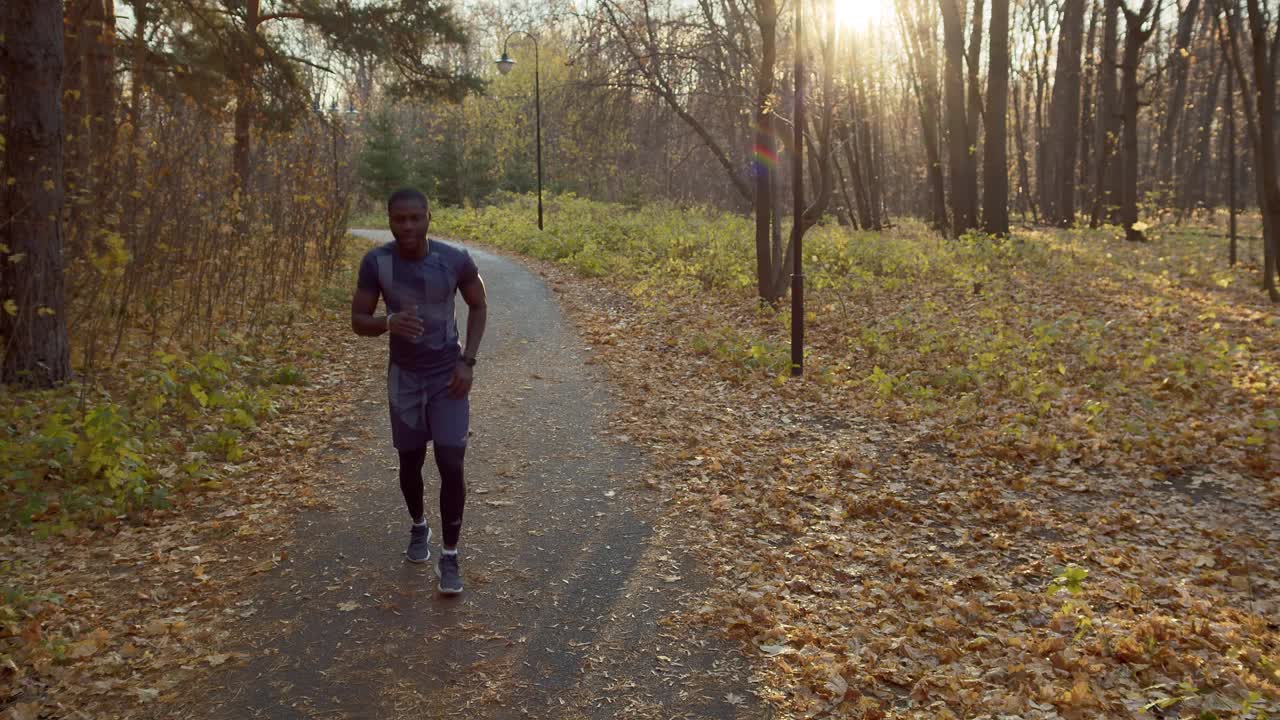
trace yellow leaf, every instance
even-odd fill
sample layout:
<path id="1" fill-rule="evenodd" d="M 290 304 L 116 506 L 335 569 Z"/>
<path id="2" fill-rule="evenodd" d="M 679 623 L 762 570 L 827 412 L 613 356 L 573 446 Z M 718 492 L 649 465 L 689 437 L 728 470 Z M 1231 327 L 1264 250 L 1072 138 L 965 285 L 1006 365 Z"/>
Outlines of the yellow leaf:
<path id="1" fill-rule="evenodd" d="M 44 306 L 42 306 L 37 309 L 37 314 L 41 316 L 52 316 L 57 313 L 51 308 Z"/>
<path id="2" fill-rule="evenodd" d="M 54 182 L 51 180 L 46 180 L 41 184 L 46 191 L 50 191 L 54 190 L 55 186 Z"/>
<path id="3" fill-rule="evenodd" d="M 70 646 L 67 652 L 67 657 L 73 659 L 79 659 L 91 656 L 98 651 L 98 644 L 91 639 L 86 640 L 74 643 Z"/>
<path id="4" fill-rule="evenodd" d="M 18 307 L 16 303 L 13 299 L 6 299 L 3 305 L 5 311 L 11 316 L 16 316 L 18 311 Z"/>

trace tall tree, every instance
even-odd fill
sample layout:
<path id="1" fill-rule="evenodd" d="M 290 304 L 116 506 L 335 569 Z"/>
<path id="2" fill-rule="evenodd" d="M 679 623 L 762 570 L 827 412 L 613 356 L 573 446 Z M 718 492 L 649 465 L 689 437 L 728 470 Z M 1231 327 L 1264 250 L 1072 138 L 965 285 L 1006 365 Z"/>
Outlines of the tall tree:
<path id="1" fill-rule="evenodd" d="M 1040 176 L 1041 211 L 1045 222 L 1066 228 L 1074 223 L 1074 188 L 1081 85 L 1081 60 L 1084 24 L 1084 0 L 1065 0 L 1062 13 L 1046 150 Z"/>
<path id="2" fill-rule="evenodd" d="M 757 291 L 760 299 L 771 300 L 771 277 L 772 259 L 771 226 L 774 201 L 772 190 L 778 155 L 773 120 L 775 97 L 775 68 L 777 60 L 777 32 L 778 10 L 775 0 L 755 0 L 756 17 L 761 35 L 761 58 L 756 77 L 754 164 L 755 179 L 754 186 L 755 235 L 757 270 Z"/>
<path id="3" fill-rule="evenodd" d="M 950 190 L 952 205 L 952 233 L 958 236 L 977 226 L 977 173 L 972 134 L 966 110 L 964 65 L 965 57 L 965 43 L 963 30 L 964 0 L 939 0 L 944 29 L 945 75 L 944 83 L 945 89 L 950 169 Z"/>
<path id="4" fill-rule="evenodd" d="M 1227 20 L 1227 27 L 1220 32 L 1241 90 L 1240 94 L 1247 121 L 1250 141 L 1257 157 L 1256 190 L 1262 213 L 1264 239 L 1263 284 L 1272 302 L 1280 302 L 1280 291 L 1277 287 L 1277 273 L 1280 262 L 1280 180 L 1276 153 L 1277 147 L 1276 54 L 1280 49 L 1280 24 L 1271 29 L 1272 20 L 1256 0 L 1246 0 L 1248 31 L 1246 35 L 1237 0 L 1227 0 L 1223 4 Z M 1247 55 L 1239 48 L 1243 43 L 1248 48 Z M 1252 70 L 1251 79 L 1246 70 Z"/>
<path id="5" fill-rule="evenodd" d="M 1025 101 L 1024 87 L 1015 81 L 1013 85 L 1013 92 L 1014 100 L 1012 104 L 1014 119 L 1014 138 L 1016 153 L 1016 163 L 1018 175 L 1017 195 L 1019 203 L 1019 210 L 1025 217 L 1028 212 L 1034 213 L 1035 205 L 1031 190 L 1030 172 L 1028 165 L 1028 154 L 1026 146 L 1026 134 L 1022 120 Z"/>
<path id="6" fill-rule="evenodd" d="M 1082 84 L 1079 130 L 1079 147 L 1078 170 L 1075 181 L 1077 204 L 1081 207 L 1088 196 L 1092 175 L 1091 163 L 1093 159 L 1092 144 L 1095 137 L 1095 87 L 1097 70 L 1095 59 L 1097 29 L 1099 14 L 1097 3 L 1090 2 L 1091 8 L 1085 50 L 1085 66 Z"/>
<path id="7" fill-rule="evenodd" d="M 932 30 L 937 20 L 931 11 L 931 6 L 922 0 L 897 0 L 896 6 L 900 32 L 906 46 L 910 81 L 916 100 L 926 158 L 926 171 L 929 194 L 930 223 L 940 231 L 947 229 L 947 201 L 941 153 L 941 116 L 938 86 L 938 72 L 936 44 Z"/>
<path id="8" fill-rule="evenodd" d="M 1137 202 L 1139 157 L 1138 114 L 1140 85 L 1138 79 L 1138 68 L 1141 51 L 1156 29 L 1159 12 L 1158 0 L 1145 0 L 1138 11 L 1131 10 L 1125 2 L 1121 0 L 1121 6 L 1126 22 L 1125 44 L 1121 68 L 1122 73 L 1121 96 L 1122 100 L 1123 132 L 1121 155 L 1123 164 L 1120 204 L 1120 219 L 1129 241 L 1145 241 L 1145 234 L 1138 226 Z M 1152 19 L 1151 26 L 1146 25 L 1148 19 Z"/>
<path id="9" fill-rule="evenodd" d="M 1009 232 L 1008 203 L 1007 134 L 1006 129 L 1009 71 L 1008 37 L 1009 31 L 1009 0 L 992 0 L 989 40 L 989 69 L 987 107 L 985 116 L 983 224 L 986 232 L 995 235 L 1005 235 Z"/>
<path id="10" fill-rule="evenodd" d="M 1189 156 L 1181 173 L 1183 180 L 1176 189 L 1180 217 L 1186 212 L 1204 205 L 1208 198 L 1209 162 L 1211 158 L 1214 117 L 1218 110 L 1219 86 L 1223 73 L 1215 54 L 1212 58 L 1208 85 L 1199 102 L 1199 119 L 1192 125 L 1195 137 L 1181 145 L 1184 149 L 1180 154 Z"/>
<path id="11" fill-rule="evenodd" d="M 405 154 L 405 148 L 389 110 L 383 108 L 376 113 L 370 123 L 365 142 L 358 159 L 358 170 L 361 188 L 370 199 L 380 203 L 392 192 L 408 182 L 410 170 Z"/>
<path id="12" fill-rule="evenodd" d="M 1228 206 L 1229 265 L 1234 267 L 1237 261 L 1237 228 L 1236 205 L 1236 153 L 1235 130 L 1234 85 L 1234 74 L 1231 69 L 1226 68 L 1227 83 L 1225 103 L 1226 129 L 1223 139 L 1224 154 L 1227 158 L 1226 169 L 1227 202 Z"/>
<path id="13" fill-rule="evenodd" d="M 1104 0 L 1104 27 L 1098 76 L 1098 97 L 1094 145 L 1096 154 L 1094 181 L 1095 194 L 1090 223 L 1094 228 L 1105 220 L 1111 222 L 1118 222 L 1118 212 L 1121 168 L 1118 153 L 1122 120 L 1117 83 L 1120 0 Z"/>
<path id="14" fill-rule="evenodd" d="M 643 2 L 632 8 L 623 0 L 602 0 L 599 6 L 603 27 L 591 29 L 593 33 L 613 39 L 627 60 L 626 76 L 612 81 L 619 87 L 637 87 L 633 74 L 642 79 L 639 88 L 655 96 L 695 134 L 723 171 L 742 207 L 753 207 L 755 199 L 754 187 L 745 171 L 741 156 L 745 148 L 739 148 L 719 133 L 708 117 L 700 114 L 691 102 L 691 85 L 696 86 L 697 71 L 690 66 L 702 68 L 711 63 L 702 52 L 706 38 L 701 32 L 711 33 L 713 37 L 721 37 L 711 21 L 687 13 L 668 18 L 655 17 L 651 3 Z M 735 119 L 742 117 L 746 104 L 731 105 L 728 109 Z M 746 86 L 736 90 L 745 98 L 754 94 Z M 618 75 L 617 68 L 605 68 L 602 73 Z M 715 68 L 714 72 L 730 72 L 723 68 Z M 719 104 L 723 110 L 726 104 L 722 97 Z"/>
<path id="15" fill-rule="evenodd" d="M 820 76 L 822 81 L 821 104 L 816 108 L 817 116 L 811 126 L 804 118 L 804 113 L 812 98 L 807 88 L 808 82 L 801 53 L 797 53 L 796 91 L 800 100 L 796 105 L 797 113 L 792 122 L 797 140 L 804 145 L 816 167 L 814 174 L 816 185 L 812 194 L 812 201 L 806 205 L 799 178 L 802 173 L 801 158 L 792 156 L 797 169 L 793 174 L 793 208 L 797 211 L 798 223 L 793 223 L 783 261 L 775 268 L 774 295 L 781 298 L 787 286 L 789 274 L 794 266 L 794 252 L 803 236 L 822 219 L 828 208 L 834 189 L 834 173 L 833 169 L 834 147 L 832 140 L 834 126 L 835 88 L 835 20 L 831 5 L 827 4 L 827 16 L 815 24 L 826 30 L 820 44 L 823 62 Z"/>
<path id="16" fill-rule="evenodd" d="M 985 0 L 974 0 L 970 13 L 970 37 L 966 48 L 967 84 L 967 122 L 972 151 L 976 153 L 976 144 L 983 111 L 981 92 L 981 52 L 983 37 L 983 24 Z"/>
<path id="17" fill-rule="evenodd" d="M 74 257 L 85 253 L 93 239 L 91 235 L 106 213 L 105 200 L 110 188 L 108 171 L 115 145 L 116 125 L 114 115 L 115 97 L 114 14 L 110 0 L 69 0 L 64 3 L 65 57 L 63 104 L 66 129 L 64 167 L 67 189 L 68 220 L 66 239 L 68 255 Z"/>
<path id="18" fill-rule="evenodd" d="M 483 87 L 476 76 L 457 70 L 456 64 L 439 55 L 442 48 L 466 46 L 468 37 L 449 6 L 432 0 L 380 0 L 356 4 L 340 0 L 220 0 L 208 3 L 186 3 L 173 19 L 178 25 L 163 45 L 149 48 L 151 65 L 169 70 L 168 81 L 205 104 L 226 103 L 233 106 L 233 167 L 240 195 L 247 196 L 253 167 L 252 138 L 255 127 L 288 128 L 313 104 L 302 80 L 302 67 L 315 67 L 330 72 L 311 57 L 302 57 L 291 50 L 285 28 L 309 32 L 331 56 L 378 61 L 396 80 L 389 88 L 391 94 L 456 100 Z"/>
<path id="19" fill-rule="evenodd" d="M 4 40 L 0 48 L 0 70 L 4 79 L 5 105 L 3 128 L 4 177 L 9 178 L 0 192 L 0 336 L 5 341 L 0 381 L 45 387 L 65 381 L 71 373 L 65 313 L 65 284 L 62 260 L 64 203 L 62 85 L 64 65 L 64 25 L 60 3 L 49 0 L 6 0 L 2 10 Z"/>
<path id="20" fill-rule="evenodd" d="M 1169 78 L 1172 88 L 1168 95 L 1165 113 L 1156 150 L 1157 167 L 1156 180 L 1162 186 L 1168 185 L 1172 178 L 1175 150 L 1175 143 L 1186 99 L 1187 84 L 1191 55 L 1188 51 L 1195 19 L 1199 10 L 1199 0 L 1190 0 L 1180 13 L 1174 48 L 1171 50 L 1167 64 Z"/>

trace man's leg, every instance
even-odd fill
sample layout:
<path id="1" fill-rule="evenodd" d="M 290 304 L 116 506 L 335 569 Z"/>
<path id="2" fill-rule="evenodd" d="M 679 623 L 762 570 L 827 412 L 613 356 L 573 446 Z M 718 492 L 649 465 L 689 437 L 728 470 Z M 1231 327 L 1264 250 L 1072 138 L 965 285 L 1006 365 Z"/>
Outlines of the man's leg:
<path id="1" fill-rule="evenodd" d="M 424 484 L 422 474 L 422 468 L 425 460 L 426 446 L 412 450 L 399 450 L 400 462 L 399 473 L 400 485 L 408 511 L 413 521 L 409 546 L 406 550 L 406 557 L 410 562 L 421 563 L 426 562 L 430 557 L 430 529 L 424 518 Z"/>
<path id="2" fill-rule="evenodd" d="M 427 409 L 428 425 L 433 441 L 434 454 L 441 479 L 440 506 L 444 548 L 435 569 L 440 579 L 439 590 L 446 594 L 457 594 L 463 590 L 457 550 L 465 502 L 464 462 L 469 426 L 469 399 L 449 397 L 446 386 L 439 391 L 431 396 Z"/>
<path id="3" fill-rule="evenodd" d="M 415 524 L 422 524 L 424 520 L 424 483 L 422 471 L 426 455 L 426 446 L 411 450 L 399 450 L 399 481 L 409 514 Z"/>
<path id="4" fill-rule="evenodd" d="M 448 551 L 456 550 L 462 524 L 466 492 L 464 473 L 465 446 L 446 446 L 436 443 L 433 448 L 436 462 L 441 479 L 440 507 L 444 549 Z"/>
<path id="5" fill-rule="evenodd" d="M 406 557 L 410 562 L 425 563 L 430 557 L 430 529 L 424 518 L 424 487 L 422 471 L 430 435 L 426 420 L 427 399 L 424 378 L 400 368 L 393 362 L 388 364 L 388 376 L 387 383 L 392 440 L 399 453 L 399 481 L 407 509 L 413 521 L 409 546 L 406 550 Z"/>

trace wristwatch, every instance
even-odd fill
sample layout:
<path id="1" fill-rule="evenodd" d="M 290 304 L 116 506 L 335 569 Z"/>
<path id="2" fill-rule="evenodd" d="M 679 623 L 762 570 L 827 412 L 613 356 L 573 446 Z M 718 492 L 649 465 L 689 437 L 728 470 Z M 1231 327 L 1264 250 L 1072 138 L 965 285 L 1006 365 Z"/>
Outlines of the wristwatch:
<path id="1" fill-rule="evenodd" d="M 476 358 L 472 357 L 461 356 L 459 360 L 461 362 L 465 365 L 469 367 L 474 367 L 476 364 Z"/>

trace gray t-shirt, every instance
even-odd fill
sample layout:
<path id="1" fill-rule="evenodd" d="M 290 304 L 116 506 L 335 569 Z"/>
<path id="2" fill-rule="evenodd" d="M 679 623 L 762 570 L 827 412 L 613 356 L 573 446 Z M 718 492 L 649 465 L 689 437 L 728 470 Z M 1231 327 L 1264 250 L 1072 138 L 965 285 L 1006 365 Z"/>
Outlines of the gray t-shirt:
<path id="1" fill-rule="evenodd" d="M 400 257 L 393 242 L 372 249 L 363 257 L 358 274 L 358 288 L 381 294 L 390 313 L 416 311 L 424 326 L 423 334 L 414 340 L 392 334 L 390 341 L 390 362 L 405 370 L 427 373 L 451 371 L 461 352 L 455 314 L 454 298 L 460 285 L 478 276 L 478 270 L 468 251 L 428 238 L 428 253 L 420 260 L 406 260 Z"/>

